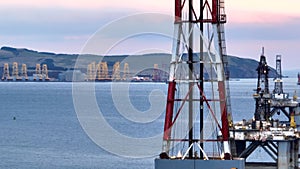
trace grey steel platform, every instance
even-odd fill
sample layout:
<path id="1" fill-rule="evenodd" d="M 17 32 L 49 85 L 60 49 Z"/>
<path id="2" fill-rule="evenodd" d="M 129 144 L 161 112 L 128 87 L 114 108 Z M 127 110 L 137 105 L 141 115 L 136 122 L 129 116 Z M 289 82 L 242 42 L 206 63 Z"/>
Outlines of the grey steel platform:
<path id="1" fill-rule="evenodd" d="M 244 159 L 228 160 L 209 160 L 191 159 L 186 159 L 182 160 L 178 159 L 174 160 L 168 159 L 155 159 L 155 169 L 245 169 L 245 163 Z"/>

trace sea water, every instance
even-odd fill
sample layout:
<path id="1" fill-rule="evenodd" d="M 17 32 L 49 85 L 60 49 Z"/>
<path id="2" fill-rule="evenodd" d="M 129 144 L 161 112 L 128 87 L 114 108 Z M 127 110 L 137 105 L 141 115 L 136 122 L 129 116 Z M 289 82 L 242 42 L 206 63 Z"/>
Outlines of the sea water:
<path id="1" fill-rule="evenodd" d="M 76 168 L 80 169 L 85 168 L 118 169 L 150 169 L 154 168 L 154 158 L 158 156 L 161 147 L 157 147 L 157 154 L 143 158 L 121 155 L 117 152 L 104 148 L 97 144 L 97 140 L 91 138 L 79 121 L 77 113 L 74 104 L 81 104 L 74 101 L 74 93 L 74 84 L 70 83 L 48 82 L 49 83 L 37 82 L 4 82 L 0 84 L 0 168 L 19 168 L 23 169 L 42 168 L 47 168 L 51 169 L 56 168 Z M 117 106 L 119 97 L 126 99 L 126 103 L 130 104 L 133 111 L 144 113 L 153 108 L 154 104 L 165 105 L 165 97 L 167 90 L 167 84 L 163 83 L 131 83 L 124 85 L 125 87 L 114 86 L 111 82 L 106 83 L 92 83 L 93 90 L 84 89 L 84 83 L 82 83 L 82 92 L 90 91 L 94 91 L 94 97 L 101 113 L 107 122 L 112 128 L 123 136 L 127 136 L 133 138 L 146 138 L 155 136 L 163 132 L 164 113 L 154 116 L 153 121 L 143 121 L 143 117 L 133 120 L 119 113 L 121 108 Z M 249 119 L 253 117 L 254 109 L 254 100 L 252 96 L 256 87 L 256 79 L 241 79 L 239 80 L 230 81 L 231 102 L 234 121 L 239 121 L 243 119 Z M 299 94 L 299 88 L 296 83 L 296 79 L 284 79 L 284 91 L 293 95 L 295 90 Z M 153 145 L 142 147 L 134 147 L 139 143 L 135 142 L 122 143 L 121 147 L 131 147 L 131 153 L 140 149 L 147 151 L 153 150 Z M 105 137 L 101 139 L 110 141 L 110 146 L 119 146 L 114 143 L 120 144 L 120 140 L 110 140 L 111 135 L 110 131 L 99 131 L 104 133 Z M 270 90 L 273 90 L 273 83 L 270 81 Z M 93 100 L 86 100 L 80 103 L 93 102 Z M 86 110 L 90 109 L 87 105 Z"/>

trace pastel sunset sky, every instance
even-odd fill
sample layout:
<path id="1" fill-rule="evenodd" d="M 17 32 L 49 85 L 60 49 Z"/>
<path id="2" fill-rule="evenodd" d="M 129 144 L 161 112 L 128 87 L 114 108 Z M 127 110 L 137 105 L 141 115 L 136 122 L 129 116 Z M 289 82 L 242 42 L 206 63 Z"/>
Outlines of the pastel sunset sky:
<path id="1" fill-rule="evenodd" d="M 0 2 L 0 46 L 8 46 L 20 48 L 27 48 L 40 51 L 46 51 L 60 53 L 80 53 L 88 40 L 97 30 L 115 20 L 125 16 L 146 12 L 162 13 L 168 15 L 173 15 L 174 7 L 174 0 L 79 0 L 11 0 Z M 265 53 L 271 66 L 275 66 L 275 56 L 278 54 L 282 55 L 284 69 L 300 69 L 300 63 L 299 50 L 300 46 L 300 0 L 225 0 L 227 18 L 226 31 L 227 50 L 228 54 L 248 58 L 258 59 L 261 53 L 261 47 L 265 46 Z M 167 48 L 171 48 L 172 44 L 164 44 Z"/>

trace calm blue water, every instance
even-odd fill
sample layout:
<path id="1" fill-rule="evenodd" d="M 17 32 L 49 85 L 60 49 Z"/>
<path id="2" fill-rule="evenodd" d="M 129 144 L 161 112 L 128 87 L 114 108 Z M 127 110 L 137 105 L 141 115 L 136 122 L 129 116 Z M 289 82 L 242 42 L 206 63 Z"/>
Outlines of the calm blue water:
<path id="1" fill-rule="evenodd" d="M 140 159 L 136 158 L 127 158 L 113 154 L 104 150 L 93 142 L 87 135 L 82 128 L 77 118 L 73 103 L 72 90 L 72 83 L 17 83 L 9 82 L 0 84 L 0 168 L 20 168 L 24 169 L 41 168 L 93 168 L 110 169 L 114 168 L 121 169 L 150 169 L 154 168 L 153 161 L 154 157 Z M 98 83 L 94 85 L 97 102 L 107 121 L 115 130 L 125 135 L 138 138 L 150 137 L 162 132 L 163 128 L 163 115 L 158 116 L 153 122 L 147 122 L 143 123 L 133 122 L 118 114 L 118 110 L 114 106 L 114 100 L 111 95 L 111 83 Z M 247 79 L 238 81 L 231 81 L 231 97 L 234 121 L 238 121 L 244 118 L 247 119 L 252 117 L 254 109 L 254 102 L 252 96 L 253 90 L 256 86 L 256 79 Z M 128 89 L 130 101 L 137 111 L 146 111 L 151 108 L 151 103 L 148 98 L 153 91 L 159 91 L 166 94 L 167 89 L 167 85 L 162 83 L 131 83 Z M 295 89 L 299 92 L 299 88 L 296 84 L 296 79 L 285 79 L 285 91 L 292 95 Z M 123 146 L 134 146 L 136 143 L 127 143 Z M 156 94 L 160 94 L 159 93 L 154 93 L 154 101 Z M 161 104 L 165 104 L 163 100 Z"/>

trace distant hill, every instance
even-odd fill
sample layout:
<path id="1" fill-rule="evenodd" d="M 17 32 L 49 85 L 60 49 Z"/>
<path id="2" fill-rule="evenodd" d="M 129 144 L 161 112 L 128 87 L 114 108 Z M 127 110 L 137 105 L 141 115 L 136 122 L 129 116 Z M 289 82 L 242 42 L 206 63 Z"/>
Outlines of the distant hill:
<path id="1" fill-rule="evenodd" d="M 128 57 L 128 55 L 124 55 L 102 56 L 90 55 L 68 54 L 58 54 L 47 52 L 40 52 L 32 50 L 26 49 L 21 49 L 9 47 L 2 47 L 0 50 L 0 77 L 3 73 L 3 67 L 4 63 L 8 63 L 11 66 L 13 62 L 18 62 L 20 67 L 23 63 L 27 65 L 29 75 L 33 74 L 37 63 L 42 64 L 47 64 L 49 71 L 49 76 L 51 77 L 58 78 L 58 74 L 65 71 L 74 69 L 75 64 L 79 61 L 81 65 L 78 66 L 80 70 L 85 74 L 87 66 L 90 62 L 95 62 L 104 61 L 108 63 L 108 67 L 111 71 L 114 63 L 118 61 L 121 62 L 128 59 L 129 63 L 130 70 L 138 73 L 146 69 L 150 72 L 149 68 L 153 68 L 153 64 L 158 64 L 160 69 L 163 69 L 164 71 L 168 71 L 171 55 L 169 54 L 152 54 L 136 55 Z M 256 69 L 258 65 L 258 61 L 251 59 L 240 58 L 235 56 L 229 56 L 228 59 L 230 74 L 230 78 L 256 78 L 257 74 Z M 270 77 L 274 77 L 276 73 L 275 74 L 275 69 L 271 68 Z"/>
<path id="2" fill-rule="evenodd" d="M 256 69 L 258 66 L 258 61 L 257 61 L 253 59 L 240 58 L 235 56 L 229 56 L 228 59 L 230 75 L 231 78 L 257 78 L 257 73 Z M 275 77 L 276 75 L 276 71 L 275 69 L 270 67 L 269 77 Z"/>

